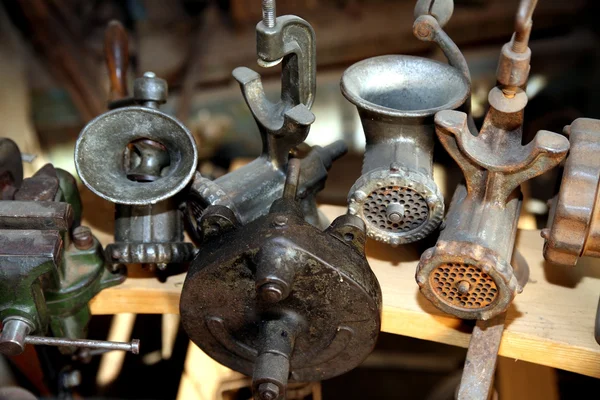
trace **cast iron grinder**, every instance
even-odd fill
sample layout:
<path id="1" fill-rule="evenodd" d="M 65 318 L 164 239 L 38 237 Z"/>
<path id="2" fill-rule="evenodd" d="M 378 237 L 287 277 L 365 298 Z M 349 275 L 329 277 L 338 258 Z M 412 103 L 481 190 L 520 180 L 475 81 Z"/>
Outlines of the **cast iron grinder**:
<path id="1" fill-rule="evenodd" d="M 600 257 L 600 190 L 600 160 L 598 156 L 600 148 L 600 119 L 578 118 L 569 125 L 565 127 L 564 132 L 569 138 L 570 148 L 569 154 L 564 164 L 563 174 L 558 193 L 551 202 L 547 228 L 541 231 L 542 236 L 545 240 L 544 251 L 544 258 L 548 261 L 558 265 L 569 266 L 575 266 L 581 257 Z M 595 332 L 596 341 L 600 344 L 600 301 L 596 317 Z"/>
<path id="2" fill-rule="evenodd" d="M 306 222 L 301 208 L 296 199 L 300 172 L 300 160 L 294 158 L 289 162 L 283 197 L 273 203 L 268 214 L 242 226 L 230 209 L 222 206 L 209 206 L 204 212 L 200 223 L 205 239 L 202 250 L 191 266 L 183 287 L 180 305 L 183 326 L 193 342 L 214 359 L 231 368 L 251 376 L 255 398 L 262 400 L 285 399 L 286 383 L 319 381 L 341 374 L 357 366 L 372 351 L 380 328 L 381 294 L 378 283 L 366 260 L 364 249 L 366 237 L 364 224 L 360 218 L 350 215 L 340 216 L 324 231 Z"/>
<path id="3" fill-rule="evenodd" d="M 305 139 L 315 118 L 310 110 L 316 93 L 316 51 L 314 30 L 307 21 L 292 15 L 275 17 L 275 1 L 263 1 L 263 20 L 256 25 L 258 63 L 264 67 L 273 67 L 281 62 L 281 99 L 275 103 L 268 100 L 264 92 L 260 75 L 249 68 L 241 67 L 234 69 L 233 75 L 240 85 L 245 100 L 258 126 L 263 144 L 262 154 L 252 162 L 213 181 L 207 179 L 196 173 L 191 188 L 187 216 L 198 241 L 202 240 L 198 223 L 204 210 L 210 205 L 221 205 L 229 208 L 240 222 L 244 224 L 266 214 L 274 200 L 281 197 L 290 150 L 302 143 Z M 328 146 L 315 148 L 303 160 L 300 190 L 307 220 L 316 225 L 325 227 L 329 224 L 318 216 L 314 203 L 315 185 L 320 186 L 325 180 L 333 161 L 346 153 L 347 147 L 341 140 Z"/>
<path id="4" fill-rule="evenodd" d="M 197 162 L 197 147 L 189 130 L 174 118 L 158 110 L 158 106 L 167 100 L 167 83 L 148 71 L 134 82 L 133 97 L 126 97 L 127 41 L 122 27 L 117 23 L 111 23 L 107 31 L 106 52 L 111 80 L 111 101 L 108 108 L 116 108 L 99 116 L 87 124 L 80 134 L 75 146 L 75 164 L 81 180 L 95 194 L 115 204 L 115 243 L 108 245 L 106 251 L 111 262 L 116 265 L 138 263 L 155 266 L 164 270 L 168 264 L 176 264 L 190 261 L 196 253 L 193 244 L 184 242 L 183 229 L 183 216 L 176 197 L 190 182 L 196 170 Z"/>
<path id="5" fill-rule="evenodd" d="M 394 246 L 422 239 L 438 227 L 444 217 L 444 200 L 433 178 L 434 114 L 441 110 L 461 108 L 468 112 L 470 100 L 470 76 L 465 60 L 457 47 L 441 28 L 449 19 L 453 10 L 453 1 L 438 1 L 433 5 L 419 1 L 415 10 L 414 34 L 419 40 L 433 41 L 439 45 L 448 59 L 450 65 L 423 58 L 403 55 L 389 55 L 372 58 L 356 63 L 345 71 L 341 81 L 341 90 L 345 97 L 358 108 L 366 139 L 366 147 L 361 176 L 352 187 L 348 195 L 349 212 L 360 217 L 366 223 L 368 236 Z"/>
<path id="6" fill-rule="evenodd" d="M 528 265 L 514 248 L 522 199 L 520 184 L 549 170 L 559 164 L 569 150 L 569 142 L 564 136 L 547 131 L 539 131 L 529 144 L 522 146 L 522 129 L 525 105 L 528 99 L 524 90 L 529 72 L 531 52 L 528 44 L 536 0 L 522 0 L 517 14 L 515 34 L 502 49 L 497 72 L 497 86 L 490 91 L 488 98 L 490 107 L 480 131 L 473 129 L 468 122 L 468 115 L 462 112 L 450 110 L 439 111 L 435 116 L 436 132 L 440 142 L 461 168 L 465 177 L 465 183 L 458 186 L 455 192 L 446 217 L 445 225 L 435 246 L 423 253 L 416 272 L 416 278 L 422 294 L 441 310 L 464 319 L 479 319 L 472 335 L 462 380 L 458 395 L 458 399 L 486 399 L 490 392 L 497 354 L 504 328 L 505 312 L 517 293 L 521 292 L 528 278 Z"/>

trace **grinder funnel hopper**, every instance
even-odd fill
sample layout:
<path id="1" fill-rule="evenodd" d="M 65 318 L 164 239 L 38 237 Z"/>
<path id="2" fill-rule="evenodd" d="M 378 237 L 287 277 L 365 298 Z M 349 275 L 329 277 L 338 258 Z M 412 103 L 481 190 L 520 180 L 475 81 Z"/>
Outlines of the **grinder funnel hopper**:
<path id="1" fill-rule="evenodd" d="M 403 55 L 386 55 L 363 60 L 351 66 L 344 72 L 341 82 L 341 89 L 344 96 L 357 107 L 366 139 L 366 146 L 361 177 L 355 182 L 348 195 L 349 213 L 360 217 L 366 223 L 368 236 L 393 246 L 420 240 L 437 228 L 444 216 L 444 202 L 441 194 L 433 179 L 434 116 L 437 111 L 461 108 L 467 112 L 470 95 L 470 81 L 463 56 L 451 41 L 453 53 L 449 54 L 445 51 L 449 46 L 442 46 L 452 65 L 418 57 Z M 415 24 L 415 32 L 420 21 L 425 18 L 427 23 L 434 22 L 434 26 L 442 33 L 441 29 L 433 17 L 423 15 Z M 444 34 L 443 39 L 451 40 Z"/>

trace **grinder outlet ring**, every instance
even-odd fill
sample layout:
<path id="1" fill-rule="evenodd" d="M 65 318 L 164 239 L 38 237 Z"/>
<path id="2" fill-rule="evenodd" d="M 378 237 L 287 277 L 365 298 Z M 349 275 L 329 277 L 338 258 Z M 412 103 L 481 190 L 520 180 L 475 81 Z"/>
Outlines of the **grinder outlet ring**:
<path id="1" fill-rule="evenodd" d="M 403 168 L 397 167 L 391 169 L 380 169 L 372 171 L 360 177 L 349 192 L 349 214 L 357 215 L 365 222 L 368 237 L 395 246 L 420 240 L 428 235 L 440 225 L 444 214 L 444 203 L 443 198 L 437 186 L 433 180 L 421 173 Z"/>
<path id="2" fill-rule="evenodd" d="M 512 266 L 506 262 L 493 251 L 489 249 L 471 242 L 446 241 L 440 240 L 434 247 L 427 250 L 423 253 L 417 267 L 416 279 L 422 294 L 433 304 L 442 311 L 462 319 L 477 319 L 486 320 L 506 311 L 517 293 L 521 292 L 522 288 L 516 277 Z"/>

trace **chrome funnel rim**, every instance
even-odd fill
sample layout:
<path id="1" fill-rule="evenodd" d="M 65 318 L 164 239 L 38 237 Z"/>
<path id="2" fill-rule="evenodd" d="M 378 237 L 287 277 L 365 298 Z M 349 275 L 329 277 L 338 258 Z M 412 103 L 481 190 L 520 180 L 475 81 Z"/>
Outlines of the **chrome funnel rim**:
<path id="1" fill-rule="evenodd" d="M 379 115 L 396 118 L 433 116 L 438 111 L 458 108 L 466 101 L 470 93 L 470 83 L 459 70 L 447 64 L 425 58 L 405 55 L 385 55 L 362 60 L 352 65 L 345 71 L 341 79 L 341 90 L 343 95 L 360 110 L 368 111 Z M 397 103 L 382 105 L 384 98 L 386 102 Z M 406 102 L 413 102 L 412 106 L 407 106 Z"/>

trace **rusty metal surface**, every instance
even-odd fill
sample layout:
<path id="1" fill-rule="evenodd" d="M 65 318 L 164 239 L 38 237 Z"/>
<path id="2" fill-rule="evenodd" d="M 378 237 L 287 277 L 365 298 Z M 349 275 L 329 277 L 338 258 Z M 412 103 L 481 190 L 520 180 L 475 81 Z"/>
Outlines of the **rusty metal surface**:
<path id="1" fill-rule="evenodd" d="M 559 164 L 569 149 L 568 140 L 561 135 L 541 130 L 529 144 L 522 146 L 523 109 L 526 103 L 526 95 L 520 88 L 514 97 L 506 97 L 497 86 L 489 93 L 490 108 L 479 133 L 470 129 L 467 115 L 457 111 L 440 111 L 435 115 L 436 132 L 443 146 L 459 165 L 465 177 L 465 184 L 457 187 L 446 218 L 446 222 L 436 246 L 423 254 L 417 270 L 417 281 L 423 294 L 439 308 L 462 318 L 477 319 L 488 319 L 505 311 L 517 292 L 521 291 L 526 281 L 518 277 L 527 275 L 525 271 L 516 271 L 509 261 L 512 257 L 521 202 L 520 185 L 527 180 L 539 175 Z M 480 302 L 481 306 L 465 308 L 447 302 L 442 291 L 431 286 L 430 274 L 449 263 L 463 263 L 491 277 L 499 292 L 492 303 Z M 457 291 L 461 280 L 454 283 Z"/>
<path id="2" fill-rule="evenodd" d="M 499 348 L 504 328 L 506 314 L 502 313 L 486 321 L 481 320 L 476 323 L 472 333 L 467 354 L 462 377 L 456 399 L 459 400 L 487 400 L 493 395 L 493 385 Z"/>
<path id="3" fill-rule="evenodd" d="M 190 267 L 182 292 L 180 307 L 183 326 L 193 342 L 220 363 L 253 377 L 253 388 L 258 399 L 281 399 L 288 379 L 295 382 L 317 381 L 341 374 L 357 366 L 372 350 L 380 328 L 381 292 L 375 277 L 368 265 L 364 252 L 366 237 L 363 221 L 352 215 L 339 216 L 325 232 L 304 221 L 302 210 L 289 186 L 297 186 L 299 160 L 293 159 L 288 170 L 287 196 L 274 202 L 269 214 L 245 225 L 240 225 L 231 211 L 223 206 L 211 206 L 206 209 L 201 222 L 205 235 L 202 251 Z"/>
<path id="4" fill-rule="evenodd" d="M 38 201 L 34 202 L 28 201 L 0 201 L 0 228 L 5 229 L 20 229 L 57 230 L 63 232 L 68 230 L 73 221 L 73 214 L 72 207 L 67 203 L 63 203 L 51 201 Z"/>
<path id="5" fill-rule="evenodd" d="M 600 120 L 580 118 L 565 128 L 565 132 L 569 137 L 571 147 L 569 155 L 565 163 L 559 193 L 552 201 L 547 228 L 542 231 L 542 235 L 545 239 L 544 256 L 550 262 L 561 265 L 574 266 L 580 257 L 585 256 L 600 257 L 600 208 L 598 204 L 600 200 L 598 189 L 600 179 Z"/>
<path id="6" fill-rule="evenodd" d="M 517 224 L 521 204 L 519 188 L 521 183 L 557 165 L 565 156 L 569 147 L 568 141 L 560 135 L 541 130 L 526 147 L 521 144 L 522 111 L 508 114 L 496 109 L 492 103 L 480 133 L 469 131 L 466 115 L 455 111 L 443 111 L 436 114 L 437 133 L 442 144 L 463 170 L 467 183 L 456 190 L 446 218 L 446 223 L 435 248 L 430 249 L 424 253 L 418 267 L 417 280 L 423 294 L 438 307 L 462 318 L 487 319 L 505 311 L 515 294 L 521 291 L 525 282 L 517 279 L 518 275 L 509 262 L 512 257 Z M 442 300 L 443 295 L 429 285 L 431 273 L 446 263 L 464 263 L 491 276 L 499 290 L 496 300 L 485 307 L 464 309 L 450 305 Z"/>
<path id="7" fill-rule="evenodd" d="M 492 89 L 487 97 L 490 106 L 480 130 L 476 129 L 469 114 L 448 109 L 435 114 L 436 133 L 441 143 L 462 170 L 465 180 L 455 191 L 447 214 L 445 223 L 436 245 L 423 253 L 417 267 L 416 277 L 421 293 L 439 309 L 464 319 L 478 319 L 472 335 L 457 398 L 461 400 L 479 399 L 485 400 L 492 396 L 493 381 L 498 351 L 504 329 L 505 313 L 517 293 L 521 292 L 528 279 L 528 267 L 524 259 L 514 248 L 522 199 L 520 188 L 522 183 L 558 165 L 569 151 L 569 141 L 560 134 L 540 130 L 529 144 L 522 145 L 522 128 L 527 96 L 521 87 L 525 85 L 529 68 L 530 51 L 528 45 L 531 17 L 536 1 L 522 0 L 516 22 L 515 35 L 503 49 L 498 68 L 498 86 Z"/>

